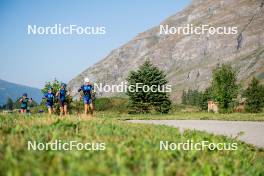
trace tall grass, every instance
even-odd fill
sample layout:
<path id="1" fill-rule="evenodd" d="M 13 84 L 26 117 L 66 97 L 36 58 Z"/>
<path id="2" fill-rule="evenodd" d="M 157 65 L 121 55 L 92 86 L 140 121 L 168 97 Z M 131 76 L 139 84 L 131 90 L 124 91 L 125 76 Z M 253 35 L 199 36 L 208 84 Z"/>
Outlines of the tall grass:
<path id="1" fill-rule="evenodd" d="M 49 117 L 44 115 L 36 116 L 0 116 L 0 175 L 263 175 L 264 171 L 264 152 L 250 145 L 240 142 L 238 142 L 238 150 L 234 151 L 220 151 L 214 150 L 194 151 L 159 151 L 159 141 L 182 142 L 189 140 L 196 142 L 207 140 L 213 142 L 237 142 L 233 139 L 228 138 L 195 131 L 186 131 L 182 134 L 175 128 L 164 126 L 155 126 L 143 124 L 131 124 L 111 118 L 109 118 L 106 113 L 104 118 L 86 119 L 76 116 L 70 116 L 62 120 L 55 116 Z M 46 151 L 32 151 L 27 150 L 27 141 L 49 142 L 57 139 L 64 141 L 76 140 L 82 142 L 106 142 L 106 151 L 54 151 L 50 150 Z"/>

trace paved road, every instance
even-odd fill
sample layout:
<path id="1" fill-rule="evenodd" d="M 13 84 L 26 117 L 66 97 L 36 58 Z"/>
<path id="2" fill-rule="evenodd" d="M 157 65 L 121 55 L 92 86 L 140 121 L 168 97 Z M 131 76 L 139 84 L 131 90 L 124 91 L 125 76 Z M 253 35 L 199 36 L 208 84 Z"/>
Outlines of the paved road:
<path id="1" fill-rule="evenodd" d="M 263 147 L 264 149 L 264 122 L 236 121 L 228 121 L 208 120 L 129 120 L 129 122 L 134 123 L 142 123 L 166 125 L 176 127 L 180 129 L 181 132 L 185 129 L 194 129 L 202 131 L 204 131 L 215 134 L 219 134 L 231 137 L 236 137 L 240 132 L 244 132 L 243 133 L 239 138 L 241 140 L 254 145 L 258 147 Z"/>

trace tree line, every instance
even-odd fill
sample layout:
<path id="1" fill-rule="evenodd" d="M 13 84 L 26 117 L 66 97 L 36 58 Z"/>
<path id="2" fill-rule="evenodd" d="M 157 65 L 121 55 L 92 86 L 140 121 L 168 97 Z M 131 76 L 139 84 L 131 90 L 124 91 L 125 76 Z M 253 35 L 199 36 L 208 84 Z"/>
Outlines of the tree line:
<path id="1" fill-rule="evenodd" d="M 255 113 L 261 112 L 264 106 L 264 85 L 260 84 L 260 81 L 256 78 L 254 76 L 247 88 L 243 90 L 241 85 L 238 83 L 237 78 L 238 72 L 229 65 L 228 64 L 224 64 L 219 67 L 213 70 L 213 74 L 212 81 L 209 87 L 205 91 L 191 90 L 183 91 L 182 96 L 182 104 L 189 105 L 198 106 L 202 110 L 207 110 L 207 104 L 209 100 L 216 101 L 220 109 L 220 112 L 233 112 L 235 107 L 239 104 L 238 96 L 243 97 L 239 99 L 244 99 L 245 110 L 246 112 Z"/>
<path id="2" fill-rule="evenodd" d="M 10 97 L 9 96 L 6 102 L 6 103 L 1 106 L 0 105 L 0 110 L 9 110 L 20 109 L 20 104 L 19 99 L 21 98 L 17 98 L 14 102 L 13 99 Z M 30 107 L 34 107 L 38 106 L 38 103 L 36 101 L 32 100 L 32 104 L 31 102 Z"/>
<path id="3" fill-rule="evenodd" d="M 238 96 L 245 98 L 245 111 L 253 113 L 261 112 L 264 106 L 264 87 L 259 80 L 254 77 L 246 89 L 242 91 L 242 87 L 238 82 L 237 78 L 238 72 L 229 65 L 228 64 L 224 64 L 214 69 L 211 83 L 209 87 L 203 91 L 188 89 L 190 90 L 183 91 L 182 96 L 182 104 L 197 106 L 202 110 L 207 110 L 208 104 L 208 100 L 216 101 L 221 113 L 222 112 L 232 112 L 238 103 Z M 128 108 L 130 113 L 151 113 L 149 112 L 168 113 L 172 108 L 172 103 L 167 92 L 158 91 L 156 92 L 149 91 L 145 92 L 141 87 L 136 91 L 127 91 L 128 101 Z M 147 59 L 136 71 L 131 71 L 126 79 L 129 85 L 135 85 L 138 83 L 142 83 L 149 86 L 155 85 L 159 86 L 163 86 L 167 84 L 166 75 L 164 72 L 155 66 Z M 80 112 L 82 108 L 82 101 L 75 100 L 68 94 L 66 99 L 67 99 L 69 106 L 72 111 Z M 52 82 L 47 82 L 42 91 L 45 94 L 50 86 L 54 91 L 58 91 L 61 83 L 60 81 L 56 80 Z M 19 108 L 19 103 L 18 98 L 14 103 L 10 97 L 2 108 L 11 109 Z M 57 112 L 59 109 L 59 105 L 57 101 L 55 101 L 55 108 Z M 43 99 L 39 107 L 45 108 L 45 103 Z M 33 101 L 32 106 L 37 106 L 37 103 Z M 100 101 L 99 105 L 103 103 Z"/>

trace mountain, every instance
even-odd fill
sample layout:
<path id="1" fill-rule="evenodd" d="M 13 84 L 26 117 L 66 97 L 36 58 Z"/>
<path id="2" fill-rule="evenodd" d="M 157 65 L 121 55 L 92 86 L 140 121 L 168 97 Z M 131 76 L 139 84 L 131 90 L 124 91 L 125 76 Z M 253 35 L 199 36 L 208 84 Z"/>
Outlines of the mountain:
<path id="1" fill-rule="evenodd" d="M 5 81 L 0 79 L 0 105 L 1 105 L 5 104 L 9 96 L 10 97 L 15 101 L 15 100 L 23 95 L 23 93 L 27 93 L 29 98 L 34 98 L 32 99 L 39 103 L 40 103 L 42 97 L 42 93 L 41 93 L 40 89 L 30 87 L 13 83 Z"/>
<path id="2" fill-rule="evenodd" d="M 193 0 L 191 4 L 180 12 L 168 18 L 159 25 L 139 34 L 134 38 L 119 48 L 115 49 L 107 56 L 99 62 L 85 70 L 69 82 L 69 86 L 72 91 L 72 95 L 77 96 L 77 89 L 83 81 L 83 77 L 89 77 L 92 81 L 101 82 L 105 84 L 119 84 L 124 81 L 130 70 L 133 70 L 143 63 L 146 58 L 166 72 L 169 83 L 173 88 L 171 95 L 174 100 L 179 100 L 183 90 L 189 89 L 195 89 L 204 90 L 210 83 L 213 69 L 223 63 L 229 63 L 239 71 L 238 79 L 245 87 L 253 75 L 264 81 L 264 0 Z M 160 34 L 160 25 L 172 27 L 186 26 L 188 24 L 198 26 L 207 24 L 214 27 L 237 27 L 237 34 L 224 35 L 196 34 L 174 34 L 166 35 Z M 105 93 L 104 96 L 112 95 Z"/>

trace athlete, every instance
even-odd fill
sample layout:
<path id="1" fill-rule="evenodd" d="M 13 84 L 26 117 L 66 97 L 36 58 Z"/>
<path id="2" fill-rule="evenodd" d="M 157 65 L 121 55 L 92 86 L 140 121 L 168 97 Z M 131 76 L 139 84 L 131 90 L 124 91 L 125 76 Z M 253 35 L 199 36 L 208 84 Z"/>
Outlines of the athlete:
<path id="1" fill-rule="evenodd" d="M 20 108 L 20 112 L 23 114 L 27 112 L 28 104 L 29 103 L 31 103 L 31 100 L 28 98 L 26 93 L 24 93 L 22 97 L 19 101 L 21 104 Z"/>
<path id="2" fill-rule="evenodd" d="M 29 101 L 29 105 L 27 109 L 27 113 L 31 115 L 31 109 L 34 105 L 33 104 L 33 98 L 30 98 Z"/>
<path id="3" fill-rule="evenodd" d="M 50 88 L 52 87 L 48 88 L 48 92 L 44 95 L 43 99 L 46 99 L 46 107 L 47 105 L 49 115 L 53 114 L 51 113 L 54 112 L 53 106 L 54 104 L 55 96 L 53 92 L 52 93 L 52 88 Z"/>
<path id="4" fill-rule="evenodd" d="M 84 81 L 84 85 L 80 86 L 82 87 L 78 89 L 78 92 L 81 92 L 82 90 L 82 95 L 84 96 L 82 96 L 84 103 L 84 113 L 87 115 L 89 111 L 90 108 L 91 115 L 93 115 L 93 111 L 94 109 L 92 100 L 93 86 L 91 82 L 90 83 L 89 78 L 85 78 Z"/>
<path id="5" fill-rule="evenodd" d="M 64 115 L 62 114 L 67 115 L 67 104 L 66 99 L 67 93 L 66 86 L 68 86 L 64 83 L 62 83 L 61 86 L 60 90 L 56 93 L 56 98 L 57 96 L 59 101 L 60 107 L 60 116 Z"/>

